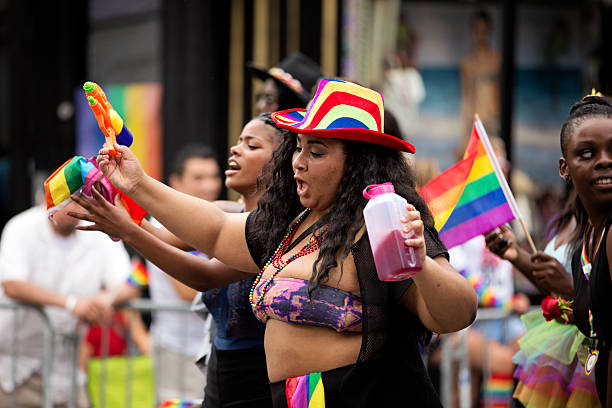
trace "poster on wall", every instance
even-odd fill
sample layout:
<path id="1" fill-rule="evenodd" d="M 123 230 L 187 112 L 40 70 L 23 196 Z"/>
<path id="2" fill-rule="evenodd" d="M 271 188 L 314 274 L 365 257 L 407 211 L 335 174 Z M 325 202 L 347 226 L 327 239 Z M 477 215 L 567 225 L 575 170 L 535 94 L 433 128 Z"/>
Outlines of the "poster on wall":
<path id="1" fill-rule="evenodd" d="M 161 108 L 162 86 L 158 83 L 138 83 L 134 84 L 100 84 L 104 90 L 110 103 L 123 119 L 125 124 L 131 132 L 134 138 L 131 150 L 137 156 L 146 172 L 156 179 L 161 180 L 162 174 L 162 112 Z M 95 155 L 104 143 L 104 137 L 81 89 L 75 89 L 76 135 L 76 154 L 88 157 Z"/>
<path id="2" fill-rule="evenodd" d="M 393 82 L 385 96 L 387 105 L 399 119 L 409 117 L 411 122 L 401 128 L 416 148 L 418 158 L 429 157 L 436 161 L 442 170 L 452 165 L 463 151 L 475 112 L 480 116 L 490 137 L 499 136 L 501 74 L 502 6 L 488 4 L 485 8 L 462 4 L 435 4 L 419 2 L 402 2 L 397 38 L 398 43 L 394 65 L 387 72 L 387 84 L 391 79 L 400 78 L 398 70 L 404 74 L 404 80 Z M 556 8 L 522 5 L 517 7 L 516 23 L 514 104 L 513 109 L 513 165 L 522 171 L 537 185 L 558 186 L 557 162 L 560 155 L 559 142 L 559 131 L 572 103 L 579 99 L 590 85 L 585 83 L 584 67 L 589 47 L 581 21 L 575 17 L 580 13 L 580 6 L 565 6 Z M 392 101 L 388 96 L 399 92 L 414 96 L 412 105 L 405 103 L 392 106 Z"/>

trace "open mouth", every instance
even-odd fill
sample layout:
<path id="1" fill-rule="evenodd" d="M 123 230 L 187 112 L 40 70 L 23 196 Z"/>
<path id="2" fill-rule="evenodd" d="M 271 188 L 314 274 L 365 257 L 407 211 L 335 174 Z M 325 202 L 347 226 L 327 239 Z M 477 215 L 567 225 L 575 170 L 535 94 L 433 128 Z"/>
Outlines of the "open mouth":
<path id="1" fill-rule="evenodd" d="M 296 180 L 297 188 L 297 195 L 301 197 L 305 195 L 307 188 L 307 183 L 306 183 L 301 179 L 296 177 L 295 180 Z"/>
<path id="2" fill-rule="evenodd" d="M 241 167 L 236 160 L 232 159 L 229 159 L 228 162 L 228 170 L 232 170 L 236 171 L 241 169 Z"/>

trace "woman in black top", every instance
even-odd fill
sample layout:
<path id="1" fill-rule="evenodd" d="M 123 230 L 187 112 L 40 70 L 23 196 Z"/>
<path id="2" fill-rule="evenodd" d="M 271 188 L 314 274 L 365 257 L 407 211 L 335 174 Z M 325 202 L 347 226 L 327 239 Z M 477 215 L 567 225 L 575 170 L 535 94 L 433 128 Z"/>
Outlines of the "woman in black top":
<path id="1" fill-rule="evenodd" d="M 389 406 L 400 401 L 422 407 L 441 406 L 423 366 L 416 344 L 426 340 L 432 331 L 445 332 L 460 330 L 472 322 L 476 312 L 476 295 L 470 284 L 449 265 L 445 249 L 433 227 L 433 220 L 424 202 L 414 189 L 414 181 L 399 150 L 414 152 L 414 146 L 382 132 L 383 115 L 382 96 L 374 91 L 344 81 L 323 80 L 307 113 L 303 110 L 273 114 L 273 119 L 283 128 L 291 121 L 310 127 L 288 137 L 275 153 L 264 183 L 267 188 L 255 211 L 249 214 L 227 214 L 210 204 L 181 195 L 146 175 L 129 149 L 118 146 L 119 156 L 110 157 L 104 148 L 98 157 L 101 169 L 114 185 L 124 191 L 175 234 L 194 247 L 239 270 L 259 273 L 250 302 L 259 315 L 258 300 L 263 298 L 276 313 L 267 313 L 265 348 L 269 380 L 276 386 L 272 389 L 274 406 L 286 406 L 285 390 L 289 391 L 296 377 L 320 373 L 325 391 L 326 406 Z M 388 181 L 410 202 L 401 220 L 405 232 L 415 234 L 404 243 L 417 249 L 424 267 L 411 279 L 399 282 L 382 282 L 378 280 L 362 212 L 366 202 L 361 193 L 366 186 Z M 329 319 L 344 326 L 348 321 L 337 317 L 345 311 L 354 312 L 361 324 L 358 330 L 345 331 L 329 328 Z M 332 313 L 306 315 L 305 311 L 324 304 Z M 287 286 L 285 291 L 267 290 L 266 281 Z M 334 304 L 337 299 L 352 302 L 350 307 Z M 293 289 L 305 285 L 306 294 Z M 298 294 L 291 298 L 282 297 L 283 293 Z M 284 314 L 281 306 L 293 312 Z"/>
<path id="2" fill-rule="evenodd" d="M 599 399 L 604 407 L 612 407 L 612 364 L 610 354 L 612 340 L 612 270 L 608 261 L 612 255 L 612 239 L 608 239 L 612 217 L 612 105 L 601 96 L 588 96 L 573 106 L 567 119 L 562 128 L 560 138 L 562 156 L 559 161 L 559 173 L 563 180 L 573 183 L 578 195 L 576 216 L 578 227 L 584 232 L 582 242 L 577 242 L 572 262 L 575 295 L 574 308 L 575 322 L 582 333 L 589 337 L 588 353 L 583 362 L 588 373 L 593 367 Z"/>

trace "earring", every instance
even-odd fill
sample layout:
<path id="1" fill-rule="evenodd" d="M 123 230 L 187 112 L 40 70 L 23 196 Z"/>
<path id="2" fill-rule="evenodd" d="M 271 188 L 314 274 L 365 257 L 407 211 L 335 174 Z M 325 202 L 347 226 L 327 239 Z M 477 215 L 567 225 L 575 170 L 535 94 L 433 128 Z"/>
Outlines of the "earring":
<path id="1" fill-rule="evenodd" d="M 565 175 L 565 182 L 568 183 L 572 180 L 571 179 L 569 175 Z"/>

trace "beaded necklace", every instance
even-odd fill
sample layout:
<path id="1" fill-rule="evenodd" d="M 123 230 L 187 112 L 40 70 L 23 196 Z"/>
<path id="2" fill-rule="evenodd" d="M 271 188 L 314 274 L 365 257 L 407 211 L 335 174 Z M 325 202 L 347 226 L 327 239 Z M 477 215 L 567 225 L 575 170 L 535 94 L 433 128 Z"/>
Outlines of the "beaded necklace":
<path id="1" fill-rule="evenodd" d="M 323 232 L 315 234 L 310 239 L 299 251 L 292 255 L 285 261 L 282 258 L 298 228 L 311 211 L 308 207 L 289 228 L 285 236 L 272 255 L 265 264 L 257 276 L 249 292 L 249 301 L 253 309 L 260 304 L 276 276 L 290 263 L 296 259 L 309 254 L 315 251 L 319 248 L 319 238 Z M 276 270 L 264 286 L 256 303 L 253 299 L 255 289 L 261 279 L 264 272 L 269 265 L 272 265 Z"/>

